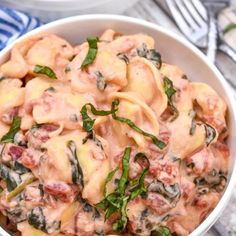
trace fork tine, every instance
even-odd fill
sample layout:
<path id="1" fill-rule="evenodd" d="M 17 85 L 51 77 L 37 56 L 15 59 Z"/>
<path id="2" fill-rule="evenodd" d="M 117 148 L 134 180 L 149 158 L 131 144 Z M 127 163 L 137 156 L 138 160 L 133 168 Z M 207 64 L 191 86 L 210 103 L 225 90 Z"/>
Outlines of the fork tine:
<path id="1" fill-rule="evenodd" d="M 208 20 L 208 15 L 206 9 L 200 0 L 192 0 L 192 2 L 195 7 L 203 19 L 207 22 Z"/>
<path id="2" fill-rule="evenodd" d="M 178 26 L 185 35 L 187 36 L 192 33 L 192 31 L 189 26 L 186 22 L 182 15 L 180 13 L 176 8 L 176 6 L 173 0 L 166 0 L 166 1 L 171 12 Z"/>
<path id="3" fill-rule="evenodd" d="M 191 15 L 186 8 L 186 6 L 184 5 L 182 0 L 173 0 L 175 1 L 178 8 L 181 13 L 191 28 L 195 29 L 193 30 L 199 29 L 199 27 L 196 23 Z"/>
<path id="4" fill-rule="evenodd" d="M 203 19 L 200 14 L 196 9 L 194 6 L 192 1 L 190 0 L 183 0 L 184 3 L 186 7 L 190 13 L 193 17 L 197 24 L 202 27 L 208 27 L 207 22 L 203 20 Z"/>

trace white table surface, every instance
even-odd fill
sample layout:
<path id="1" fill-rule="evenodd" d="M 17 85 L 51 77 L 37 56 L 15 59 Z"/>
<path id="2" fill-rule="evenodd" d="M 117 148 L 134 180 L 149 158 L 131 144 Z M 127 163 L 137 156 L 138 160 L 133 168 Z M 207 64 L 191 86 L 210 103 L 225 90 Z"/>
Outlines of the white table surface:
<path id="1" fill-rule="evenodd" d="M 181 34 L 175 25 L 165 13 L 160 9 L 156 3 L 158 1 L 164 1 L 162 0 L 142 0 L 136 4 L 125 12 L 124 15 L 131 16 L 138 18 L 144 19 L 151 22 L 156 23 L 165 27 L 179 34 Z M 233 196 L 227 207 L 222 214 L 219 220 L 223 227 L 228 231 L 231 236 L 236 236 L 236 186 L 235 191 Z M 221 53 L 217 53 L 216 63 L 218 67 L 222 72 L 231 85 L 232 89 L 236 90 L 236 64 L 229 59 L 228 57 Z M 213 236 L 214 234 L 211 230 L 204 236 Z M 235 42 L 232 46 L 236 48 L 236 37 L 234 37 Z M 236 5 L 236 0 L 233 0 L 235 5 Z"/>

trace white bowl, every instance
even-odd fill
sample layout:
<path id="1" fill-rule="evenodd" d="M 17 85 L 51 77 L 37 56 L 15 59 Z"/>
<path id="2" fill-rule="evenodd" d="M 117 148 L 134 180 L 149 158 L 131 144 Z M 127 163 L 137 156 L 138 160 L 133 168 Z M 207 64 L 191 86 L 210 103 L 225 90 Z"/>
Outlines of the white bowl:
<path id="1" fill-rule="evenodd" d="M 103 14 L 119 14 L 123 12 L 134 5 L 138 0 L 0 0 L 0 4 L 24 11 L 28 13 L 33 16 L 37 17 L 44 22 L 47 22 L 61 18 L 83 14 L 92 14 L 96 13 Z"/>
<path id="2" fill-rule="evenodd" d="M 142 32 L 151 35 L 155 40 L 157 49 L 161 53 L 163 60 L 176 65 L 183 70 L 192 81 L 199 81 L 207 83 L 215 89 L 227 103 L 228 107 L 229 138 L 228 142 L 231 154 L 230 157 L 229 174 L 228 183 L 222 197 L 216 207 L 209 215 L 189 236 L 202 236 L 214 223 L 220 215 L 227 204 L 228 203 L 233 190 L 236 179 L 236 167 L 235 163 L 236 151 L 235 145 L 236 145 L 234 134 L 236 134 L 236 115 L 235 102 L 233 97 L 233 93 L 223 77 L 212 63 L 208 61 L 205 55 L 202 53 L 185 39 L 157 25 L 138 19 L 128 17 L 113 15 L 86 15 L 82 16 L 72 17 L 56 21 L 43 26 L 27 34 L 16 41 L 16 42 L 38 33 L 45 32 L 51 32 L 57 34 L 66 39 L 73 44 L 84 42 L 87 36 L 96 35 L 100 35 L 105 29 L 110 28 L 114 29 L 125 34 L 132 34 Z M 0 63 L 3 63 L 8 57 L 14 43 L 0 52 Z M 0 234 L 7 236 L 8 234 L 1 229 Z"/>

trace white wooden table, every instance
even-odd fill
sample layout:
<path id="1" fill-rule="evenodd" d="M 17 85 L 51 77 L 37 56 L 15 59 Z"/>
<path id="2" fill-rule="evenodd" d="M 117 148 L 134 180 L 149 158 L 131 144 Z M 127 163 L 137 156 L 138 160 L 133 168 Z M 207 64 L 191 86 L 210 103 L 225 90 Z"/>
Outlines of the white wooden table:
<path id="1" fill-rule="evenodd" d="M 125 12 L 124 15 L 131 16 L 138 18 L 144 19 L 151 22 L 156 23 L 177 33 L 181 34 L 175 25 L 170 19 L 158 6 L 156 2 L 165 0 L 142 0 L 139 2 L 130 9 Z M 230 203 L 229 203 L 227 208 L 224 211 L 222 215 L 219 220 L 223 227 L 228 231 L 231 236 L 236 236 L 236 186 L 235 191 Z M 221 53 L 218 53 L 217 56 L 216 63 L 219 69 L 221 70 L 225 77 L 229 82 L 232 88 L 236 91 L 236 64 L 229 59 L 228 57 Z M 210 230 L 205 236 L 211 236 L 216 235 Z M 236 48 L 236 38 L 235 36 L 234 41 L 232 46 Z M 235 6 L 236 4 L 236 0 L 231 0 L 234 1 Z M 225 236 L 223 232 L 222 236 Z"/>

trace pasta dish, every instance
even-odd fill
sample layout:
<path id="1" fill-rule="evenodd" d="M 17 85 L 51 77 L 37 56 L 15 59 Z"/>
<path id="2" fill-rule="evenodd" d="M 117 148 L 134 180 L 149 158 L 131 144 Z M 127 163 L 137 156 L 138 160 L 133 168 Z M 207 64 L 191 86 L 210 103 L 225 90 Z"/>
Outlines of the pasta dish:
<path id="1" fill-rule="evenodd" d="M 0 153 L 0 225 L 13 236 L 92 236 L 96 235 L 187 236 L 201 223 L 218 203 L 227 182 L 229 151 L 226 141 L 228 134 L 226 119 L 227 106 L 217 93 L 205 83 L 191 82 L 181 69 L 165 61 L 155 47 L 153 38 L 144 34 L 122 35 L 108 28 L 100 37 L 91 36 L 81 45 L 72 46 L 64 39 L 49 32 L 29 37 L 15 45 L 8 60 L 0 66 Z"/>

